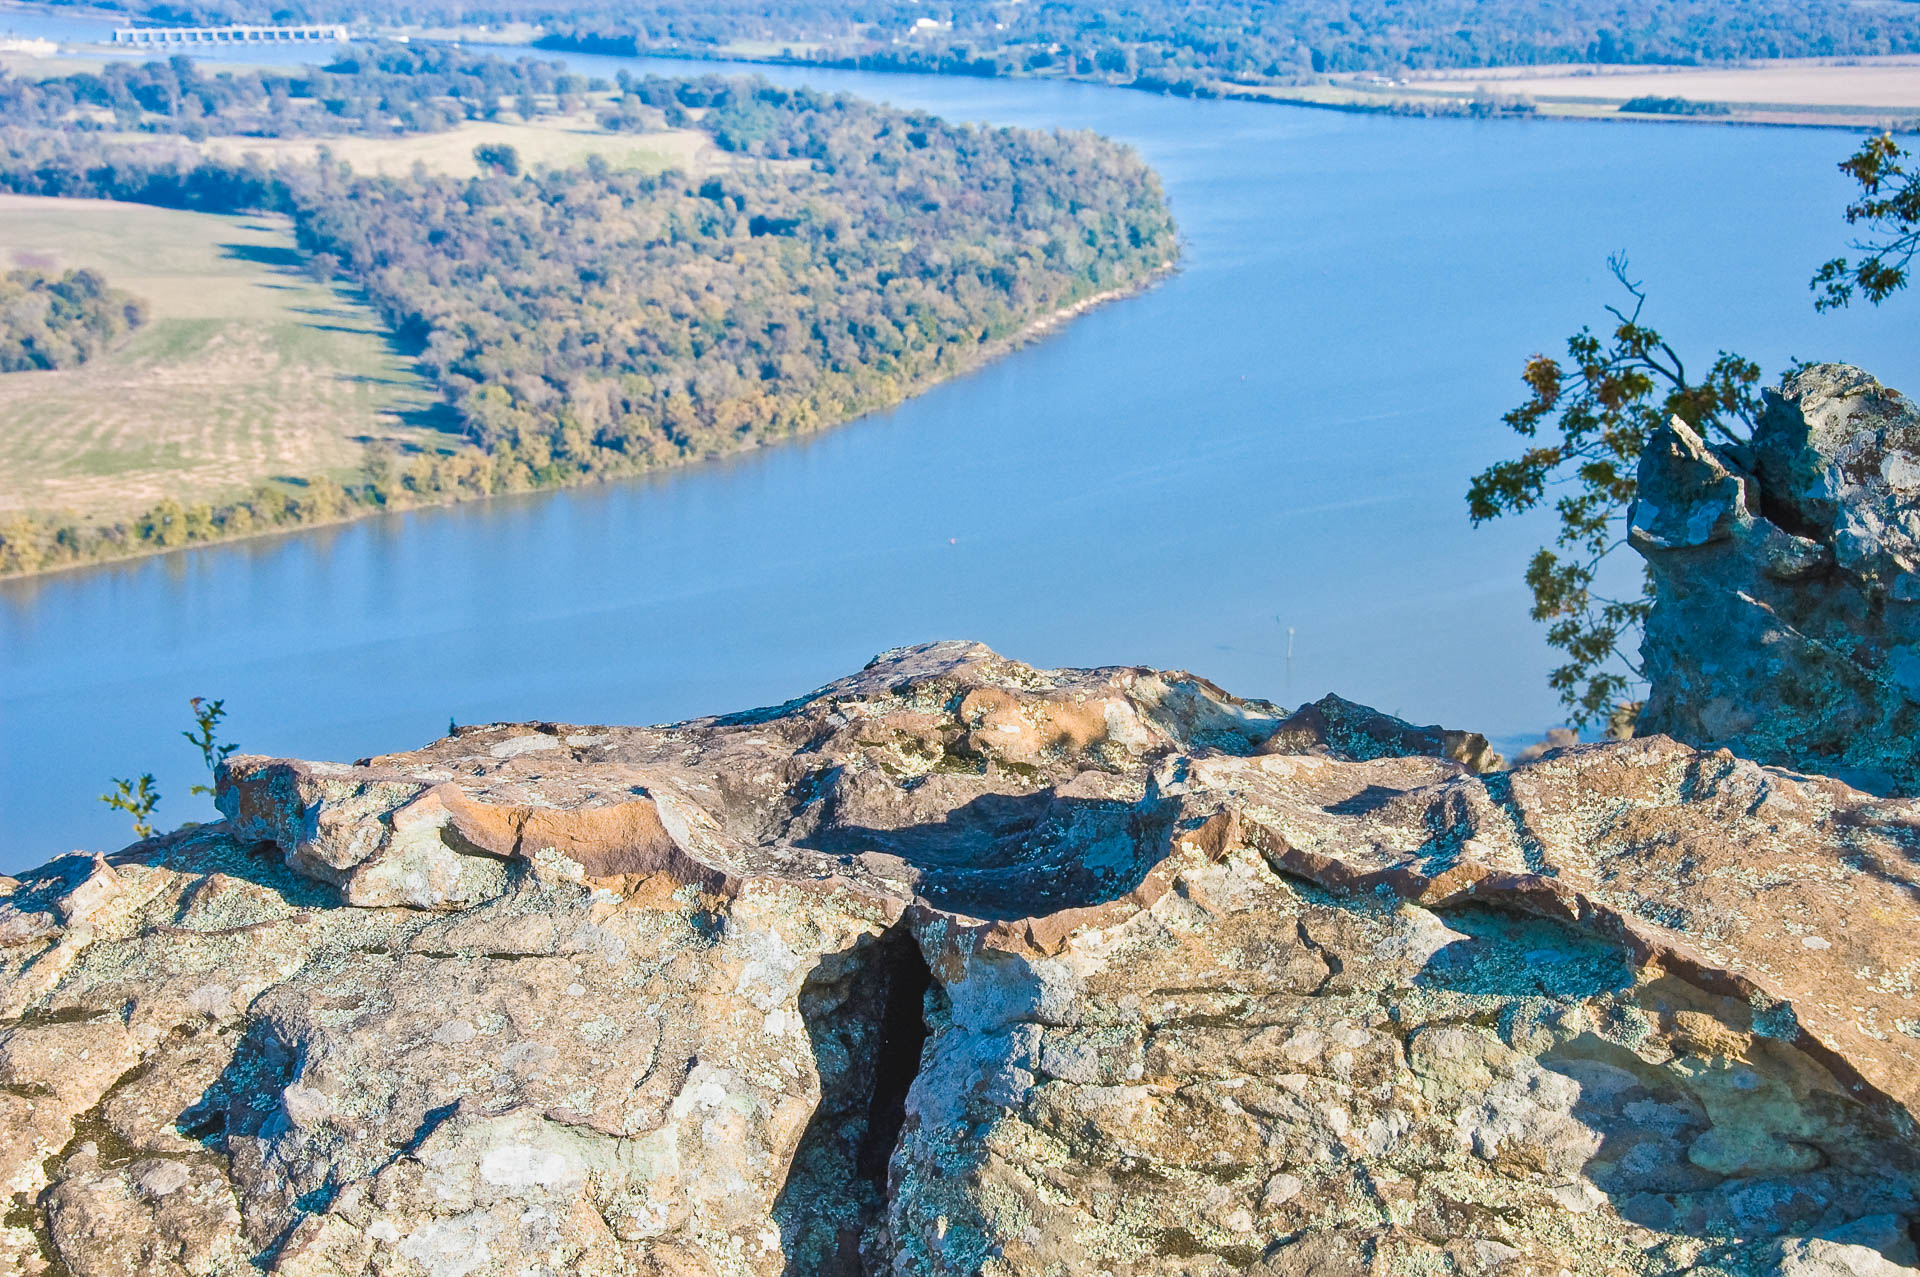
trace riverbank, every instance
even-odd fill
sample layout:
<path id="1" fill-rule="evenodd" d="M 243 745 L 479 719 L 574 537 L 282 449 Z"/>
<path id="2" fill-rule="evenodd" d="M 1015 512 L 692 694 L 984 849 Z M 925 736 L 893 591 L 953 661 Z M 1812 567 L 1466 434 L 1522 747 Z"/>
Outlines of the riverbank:
<path id="1" fill-rule="evenodd" d="M 761 41 L 690 47 L 625 39 L 579 38 L 547 33 L 526 43 L 545 51 L 849 71 L 885 75 L 936 75 L 957 79 L 1090 84 L 1174 97 L 1258 102 L 1361 113 L 1430 117 L 1561 119 L 1708 124 L 1753 124 L 1813 127 L 1920 129 L 1920 54 L 1875 58 L 1787 58 L 1716 67 L 1591 64 L 1480 67 L 1393 75 L 1368 73 L 1320 76 L 1301 84 L 1255 83 L 1213 78 L 1168 79 L 1048 70 L 994 72 L 835 55 L 823 47 L 774 46 Z"/>
<path id="2" fill-rule="evenodd" d="M 1673 92 L 1670 97 L 1647 91 L 1623 96 L 1626 85 L 1576 76 L 1534 81 L 1498 73 L 1513 69 L 1489 69 L 1476 77 L 1423 81 L 1345 79 L 1312 86 L 1223 86 L 1219 97 L 1370 114 L 1607 122 L 1862 129 L 1867 128 L 1902 132 L 1920 129 L 1920 107 L 1687 97 L 1679 95 L 1680 84 L 1653 84 Z M 1733 77 L 1751 74 L 1751 80 L 1703 80 L 1724 92 L 1759 95 L 1779 85 L 1766 71 L 1721 73 Z M 1913 82 L 1920 86 L 1920 69 L 1915 69 Z"/>
<path id="3" fill-rule="evenodd" d="M 980 344 L 955 367 L 905 383 L 896 393 L 875 394 L 851 412 L 775 438 L 741 436 L 729 446 L 684 455 L 642 457 L 584 472 L 551 472 L 531 482 L 513 482 L 481 490 L 450 481 L 443 486 L 427 475 L 485 475 L 491 460 L 474 447 L 453 455 L 466 466 L 428 464 L 441 460 L 423 458 L 411 469 L 402 469 L 398 485 L 344 484 L 330 477 L 278 481 L 265 504 L 260 490 L 221 504 L 205 502 L 193 507 L 170 499 L 132 522 L 138 527 L 164 522 L 178 528 L 179 540 L 167 543 L 128 537 L 98 539 L 95 553 L 29 565 L 11 551 L 25 541 L 57 547 L 55 554 L 76 543 L 58 537 L 62 521 L 18 514 L 0 523 L 0 580 L 43 576 L 207 546 L 307 532 L 380 515 L 486 501 L 494 497 L 560 491 L 640 477 L 740 455 L 820 433 L 901 404 L 935 387 L 978 371 L 995 360 L 1042 339 L 1090 310 L 1139 294 L 1163 281 L 1177 269 L 1177 260 L 1168 260 L 1135 284 L 1087 295 L 1029 321 L 1014 333 Z"/>

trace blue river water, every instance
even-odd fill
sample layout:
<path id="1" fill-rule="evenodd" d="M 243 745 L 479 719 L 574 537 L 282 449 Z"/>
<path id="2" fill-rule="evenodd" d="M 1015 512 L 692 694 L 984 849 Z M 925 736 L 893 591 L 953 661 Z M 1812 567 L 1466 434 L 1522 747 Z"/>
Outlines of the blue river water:
<path id="1" fill-rule="evenodd" d="M 1468 475 L 1515 446 L 1498 416 L 1520 399 L 1519 366 L 1619 300 L 1605 258 L 1624 249 L 1652 295 L 1648 317 L 1700 366 L 1724 345 L 1777 370 L 1791 358 L 1848 358 L 1900 386 L 1916 381 L 1916 298 L 1836 317 L 1814 314 L 1807 276 L 1844 245 L 1844 131 L 1390 118 L 1172 98 L 1088 86 L 766 68 L 756 72 L 980 122 L 1096 130 L 1136 145 L 1163 176 L 1184 236 L 1181 270 L 1147 293 L 1095 310 L 1030 346 L 907 404 L 813 438 L 644 480 L 411 514 L 0 585 L 0 870 L 125 840 L 125 820 L 96 801 L 109 776 L 156 772 L 164 824 L 208 816 L 197 757 L 179 735 L 193 694 L 226 698 L 231 736 L 250 752 L 343 759 L 423 744 L 455 721 L 656 722 L 776 702 L 849 671 L 884 647 L 942 637 L 972 637 L 1034 664 L 1184 666 L 1236 691 L 1293 705 L 1331 690 L 1411 718 L 1530 740 L 1558 720 L 1546 649 L 1518 578 L 1543 522 L 1470 529 L 1462 494 Z M 710 70 L 710 65 L 578 58 L 593 69 Z"/>

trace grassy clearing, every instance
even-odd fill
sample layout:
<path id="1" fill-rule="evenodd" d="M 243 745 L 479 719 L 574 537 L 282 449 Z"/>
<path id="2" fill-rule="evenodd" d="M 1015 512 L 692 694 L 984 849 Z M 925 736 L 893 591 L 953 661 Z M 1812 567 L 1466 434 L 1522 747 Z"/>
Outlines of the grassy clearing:
<path id="1" fill-rule="evenodd" d="M 1721 68 L 1666 68 L 1599 66 L 1496 68 L 1439 73 L 1402 83 L 1377 85 L 1357 76 L 1325 90 L 1352 104 L 1443 99 L 1468 100 L 1482 86 L 1498 94 L 1531 97 L 1542 116 L 1717 122 L 1881 127 L 1920 124 L 1920 57 L 1848 60 L 1789 59 Z M 1618 108 L 1637 97 L 1668 97 L 1726 106 L 1724 115 L 1625 114 Z"/>
<path id="2" fill-rule="evenodd" d="M 140 63 L 165 60 L 170 52 L 164 48 L 134 50 L 134 46 L 119 46 L 118 51 L 108 52 L 106 46 L 94 46 L 98 53 L 83 44 L 64 48 L 61 53 L 44 57 L 13 51 L 0 52 L 0 70 L 23 79 L 40 80 L 85 73 L 95 73 L 109 63 Z M 276 69 L 277 63 L 224 59 L 208 66 L 211 71 L 252 71 Z M 316 54 L 315 60 L 324 63 L 332 58 Z"/>
<path id="3" fill-rule="evenodd" d="M 478 175 L 472 152 L 477 145 L 506 143 L 516 148 L 524 165 L 573 166 L 583 163 L 589 155 L 600 154 L 612 167 L 657 172 L 673 168 L 693 175 L 735 167 L 736 159 L 713 145 L 709 135 L 693 129 L 669 130 L 640 134 L 610 132 L 599 127 L 592 110 L 571 116 L 540 117 L 532 121 L 470 121 L 446 132 L 393 137 L 352 136 L 329 138 L 215 138 L 201 145 L 205 152 L 233 157 L 257 155 L 268 162 L 312 163 L 322 145 L 358 172 L 405 176 L 417 162 L 433 173 L 461 177 Z"/>
<path id="4" fill-rule="evenodd" d="M 718 46 L 716 52 L 721 57 L 749 60 L 759 60 L 809 56 L 827 48 L 827 43 L 819 41 L 791 40 L 782 41 L 739 39 Z"/>
<path id="5" fill-rule="evenodd" d="M 150 304 L 150 322 L 118 349 L 75 370 L 0 374 L 0 511 L 68 512 L 87 522 L 130 517 L 168 495 L 184 501 L 216 500 L 275 477 L 351 476 L 360 469 L 368 440 L 388 440 L 404 450 L 441 447 L 449 440 L 432 426 L 437 397 L 367 308 L 350 294 L 306 277 L 285 222 L 276 218 L 207 215 L 116 203 L 0 195 L 0 266 L 93 267 Z"/>
<path id="6" fill-rule="evenodd" d="M 1574 66 L 1453 73 L 1411 82 L 1408 87 L 1460 91 L 1481 82 L 1502 92 L 1525 93 L 1541 98 L 1574 98 L 1618 103 L 1639 96 L 1674 97 L 1768 108 L 1803 107 L 1920 112 L 1920 58 L 1888 58 L 1838 63 L 1824 60 L 1792 59 L 1728 68 L 1664 68 L 1601 66 Z"/>
<path id="7" fill-rule="evenodd" d="M 1532 81 L 1484 72 L 1478 80 L 1457 79 L 1414 82 L 1369 82 L 1356 79 L 1304 86 L 1252 86 L 1222 83 L 1215 86 L 1224 96 L 1351 110 L 1379 110 L 1418 114 L 1459 111 L 1471 104 L 1482 86 L 1503 98 L 1531 99 L 1539 118 L 1636 120 L 1688 123 L 1803 125 L 1908 129 L 1920 125 L 1920 107 L 1889 107 L 1795 101 L 1788 97 L 1770 102 L 1723 95 L 1730 92 L 1752 95 L 1770 91 L 1792 93 L 1792 83 L 1733 82 L 1709 79 L 1687 85 L 1653 73 L 1616 84 L 1613 77 L 1575 78 Z M 1620 110 L 1622 103 L 1637 96 L 1681 97 L 1696 102 L 1717 102 L 1729 108 L 1722 114 L 1627 113 Z M 1575 90 L 1564 94 L 1537 91 L 1541 87 Z M 1747 73 L 1731 71 L 1699 74 L 1737 76 Z M 1809 89 L 1802 96 L 1820 96 Z"/>

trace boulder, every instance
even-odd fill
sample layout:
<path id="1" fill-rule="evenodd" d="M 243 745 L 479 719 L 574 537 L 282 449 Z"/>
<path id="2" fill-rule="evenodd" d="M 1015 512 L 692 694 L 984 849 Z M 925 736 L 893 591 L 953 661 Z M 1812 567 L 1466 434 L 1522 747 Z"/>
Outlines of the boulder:
<path id="1" fill-rule="evenodd" d="M 1769 391 L 1750 446 L 1712 448 L 1678 419 L 1654 436 L 1641 462 L 1628 540 L 1647 562 L 1656 600 L 1646 626 L 1641 659 L 1651 689 L 1635 730 L 1708 748 L 1725 747 L 1762 762 L 1839 776 L 1882 793 L 1920 792 L 1920 408 L 1854 367 L 1819 364 L 1796 373 L 1777 391 Z"/>
<path id="2" fill-rule="evenodd" d="M 966 643 L 888 652 L 858 674 L 776 708 L 655 728 L 496 724 L 351 766 L 235 757 L 218 780 L 223 821 L 0 881 L 10 933 L 0 953 L 0 1164 L 9 1168 L 0 1267 L 27 1273 L 521 1274 L 1557 1274 L 1915 1272 L 1911 1233 L 1920 1212 L 1920 928 L 1915 927 L 1920 805 L 1661 738 L 1565 747 L 1509 772 L 1482 771 L 1484 744 L 1335 701 L 1294 716 L 1175 671 L 1033 669 Z"/>

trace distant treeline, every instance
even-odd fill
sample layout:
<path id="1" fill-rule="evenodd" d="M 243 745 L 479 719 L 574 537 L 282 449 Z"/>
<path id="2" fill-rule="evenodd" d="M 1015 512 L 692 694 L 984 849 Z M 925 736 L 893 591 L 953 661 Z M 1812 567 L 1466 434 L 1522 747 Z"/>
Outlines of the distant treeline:
<path id="1" fill-rule="evenodd" d="M 971 366 L 1042 317 L 1099 294 L 1140 284 L 1176 254 L 1175 234 L 1157 179 L 1132 151 L 1092 135 L 959 126 L 842 97 L 716 79 L 627 82 L 640 109 L 686 113 L 723 148 L 764 161 L 704 180 L 612 170 L 596 158 L 579 168 L 471 178 L 357 176 L 336 165 L 307 170 L 210 161 L 182 146 L 129 148 L 88 134 L 0 131 L 0 189 L 45 195 L 125 199 L 204 211 L 277 210 L 292 215 L 301 245 L 316 259 L 334 258 L 410 344 L 453 408 L 471 446 L 428 457 L 375 453 L 363 483 L 264 489 L 227 506 L 160 507 L 125 527 L 89 530 L 44 519 L 0 528 L 0 571 L 16 571 L 348 515 L 357 510 L 576 482 L 718 454 L 834 424 Z"/>
<path id="2" fill-rule="evenodd" d="M 126 12 L 171 20 L 212 21 L 253 18 L 441 23 L 524 21 L 544 25 L 571 48 L 707 53 L 742 40 L 838 65 L 976 75 L 1032 74 L 1089 78 L 1189 91 L 1211 80 L 1282 83 L 1329 72 L 1586 62 L 1683 64 L 1790 56 L 1848 56 L 1920 52 L 1920 5 L 1910 0 L 1411 0 L 1137 0 L 1123 5 L 1101 0 L 595 0 L 563 5 L 551 0 L 404 0 L 373 7 L 355 0 L 118 0 Z"/>
<path id="3" fill-rule="evenodd" d="M 80 365 L 146 321 L 145 302 L 109 286 L 102 274 L 82 267 L 58 276 L 34 269 L 15 269 L 0 275 L 0 372 L 65 369 Z"/>
<path id="4" fill-rule="evenodd" d="M 1730 107 L 1723 103 L 1695 101 L 1679 97 L 1641 96 L 1627 100 L 1618 109 L 1622 112 L 1650 114 L 1685 115 L 1730 115 Z"/>
<path id="5" fill-rule="evenodd" d="M 213 135 L 295 136 L 434 132 L 470 119 L 495 119 L 505 110 L 524 118 L 580 108 L 585 93 L 604 86 L 554 63 L 532 59 L 510 61 L 466 53 L 456 46 L 384 44 L 357 48 L 325 68 L 254 69 L 205 73 L 186 55 L 144 64 L 109 63 L 99 70 L 41 79 L 16 77 L 0 69 L 0 118 L 13 125 L 182 134 L 193 139 Z"/>

